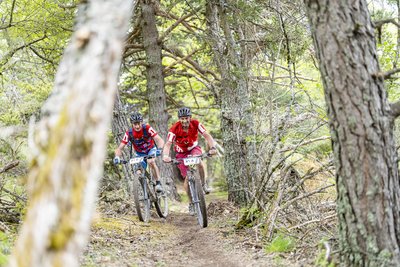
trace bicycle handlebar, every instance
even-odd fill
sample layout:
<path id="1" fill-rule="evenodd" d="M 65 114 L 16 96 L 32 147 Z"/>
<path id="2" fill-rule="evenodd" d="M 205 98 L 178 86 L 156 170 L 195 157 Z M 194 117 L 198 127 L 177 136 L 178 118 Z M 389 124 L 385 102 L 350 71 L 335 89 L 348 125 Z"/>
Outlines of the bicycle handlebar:
<path id="1" fill-rule="evenodd" d="M 157 150 L 155 156 L 154 154 L 150 155 L 142 156 L 135 156 L 130 159 L 135 158 L 140 158 L 149 159 L 154 158 L 160 156 L 161 156 L 161 152 L 163 151 L 159 149 Z M 125 164 L 129 163 L 129 160 L 127 160 L 121 159 L 120 163 L 118 164 Z"/>
<path id="2" fill-rule="evenodd" d="M 192 158 L 200 158 L 202 159 L 212 157 L 212 155 L 208 152 L 206 152 L 200 155 L 189 156 Z M 170 163 L 179 164 L 182 162 L 183 162 L 183 158 L 175 159 L 177 158 L 172 158 Z"/>

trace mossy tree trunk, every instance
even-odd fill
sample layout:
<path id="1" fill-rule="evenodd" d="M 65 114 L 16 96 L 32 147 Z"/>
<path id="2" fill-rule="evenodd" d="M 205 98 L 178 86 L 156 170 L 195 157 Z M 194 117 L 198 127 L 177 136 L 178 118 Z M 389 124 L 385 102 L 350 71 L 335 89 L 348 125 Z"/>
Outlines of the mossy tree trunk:
<path id="1" fill-rule="evenodd" d="M 80 254 L 87 242 L 99 181 L 102 173 L 107 141 L 107 131 L 109 127 L 118 77 L 124 40 L 132 10 L 133 1 L 117 0 L 108 1 L 82 1 L 78 15 L 78 21 L 75 32 L 60 64 L 56 78 L 54 90 L 42 109 L 42 119 L 37 123 L 31 137 L 30 150 L 32 158 L 28 181 L 29 202 L 26 216 L 10 261 L 10 266 L 69 266 L 78 266 Z"/>
<path id="2" fill-rule="evenodd" d="M 251 109 L 249 81 L 249 49 L 246 44 L 241 43 L 236 39 L 247 39 L 243 35 L 245 31 L 240 28 L 244 25 L 237 21 L 235 14 L 231 13 L 222 2 L 216 1 L 208 1 L 206 13 L 210 40 L 214 54 L 215 60 L 221 74 L 222 81 L 220 90 L 221 108 L 221 128 L 224 145 L 224 170 L 226 174 L 228 187 L 228 199 L 240 205 L 245 205 L 250 202 L 253 194 L 250 192 L 255 192 L 256 188 L 257 175 L 256 171 L 254 133 L 253 134 L 254 124 Z"/>
<path id="3" fill-rule="evenodd" d="M 158 132 L 161 137 L 165 141 L 168 131 L 168 116 L 163 72 L 162 59 L 162 49 L 157 28 L 155 12 L 155 6 L 158 2 L 154 0 L 141 0 L 142 15 L 142 19 L 141 23 L 143 43 L 146 53 L 146 64 L 147 91 L 149 102 L 149 122 Z M 160 159 L 158 162 L 163 180 L 166 179 L 167 190 L 170 196 L 175 199 L 178 199 L 178 196 L 175 184 L 173 178 L 172 164 L 163 164 Z"/>
<path id="4" fill-rule="evenodd" d="M 338 197 L 337 209 L 339 220 L 339 233 L 341 252 L 341 263 L 345 266 L 400 266 L 400 252 L 399 248 L 400 230 L 400 196 L 396 149 L 393 138 L 391 112 L 379 67 L 373 28 L 366 0 L 351 1 L 305 0 L 306 8 L 311 26 L 316 52 L 319 59 L 320 69 L 324 85 L 335 160 Z"/>

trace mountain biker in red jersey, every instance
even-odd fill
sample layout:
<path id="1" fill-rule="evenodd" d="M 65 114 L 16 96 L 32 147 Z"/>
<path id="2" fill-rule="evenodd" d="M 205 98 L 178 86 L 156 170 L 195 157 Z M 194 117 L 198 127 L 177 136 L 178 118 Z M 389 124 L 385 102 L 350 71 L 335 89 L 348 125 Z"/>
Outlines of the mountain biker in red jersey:
<path id="1" fill-rule="evenodd" d="M 155 188 L 158 193 L 162 192 L 163 190 L 160 180 L 160 173 L 159 169 L 156 164 L 155 158 L 157 151 L 157 147 L 161 150 L 164 145 L 164 141 L 157 133 L 149 124 L 143 124 L 143 117 L 140 113 L 136 112 L 130 115 L 130 121 L 132 124 L 132 128 L 125 132 L 125 134 L 119 146 L 115 151 L 114 164 L 119 164 L 121 161 L 122 150 L 130 141 L 137 156 L 154 156 L 154 158 L 148 159 L 142 162 L 143 169 L 146 169 L 148 163 L 155 177 L 156 182 L 156 186 Z M 154 142 L 158 145 L 155 146 Z"/>
<path id="2" fill-rule="evenodd" d="M 171 144 L 175 143 L 176 158 L 179 159 L 187 158 L 189 156 L 200 155 L 202 154 L 202 150 L 198 143 L 198 133 L 202 134 L 206 140 L 210 148 L 209 152 L 212 156 L 217 153 L 215 146 L 217 145 L 211 135 L 207 132 L 205 128 L 198 120 L 192 119 L 191 110 L 186 107 L 178 109 L 178 115 L 179 121 L 174 124 L 170 129 L 168 133 L 167 140 L 164 147 L 163 154 L 163 162 L 171 162 L 171 158 L 169 154 Z M 184 180 L 184 187 L 190 200 L 191 198 L 188 186 L 187 175 L 188 167 L 181 162 L 178 166 Z M 201 162 L 198 166 L 203 189 L 207 195 L 210 191 L 205 180 L 205 172 L 203 163 Z M 189 203 L 189 211 L 192 215 L 194 212 L 193 204 Z"/>

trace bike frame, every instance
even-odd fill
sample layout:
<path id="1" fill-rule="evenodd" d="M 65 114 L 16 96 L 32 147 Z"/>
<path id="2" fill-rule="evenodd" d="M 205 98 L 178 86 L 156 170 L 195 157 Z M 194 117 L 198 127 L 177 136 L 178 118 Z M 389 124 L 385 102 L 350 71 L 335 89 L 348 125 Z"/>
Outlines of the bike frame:
<path id="1" fill-rule="evenodd" d="M 189 189 L 193 204 L 195 208 L 197 215 L 198 223 L 203 227 L 207 227 L 208 221 L 207 223 L 207 218 L 206 207 L 203 190 L 201 183 L 200 178 L 196 179 L 196 172 L 200 163 L 201 165 L 201 160 L 205 158 L 211 156 L 207 153 L 197 156 L 188 157 L 183 159 L 173 159 L 172 162 L 176 164 L 183 162 L 189 168 L 187 176 Z"/>
<path id="2" fill-rule="evenodd" d="M 146 171 L 142 165 L 141 162 L 139 162 L 137 163 L 132 164 L 133 178 L 137 177 L 141 183 L 141 184 L 143 187 L 144 192 L 144 196 L 147 200 L 148 196 L 147 187 L 148 181 L 149 183 L 149 185 L 154 186 L 155 184 L 153 176 L 150 170 L 148 173 L 148 177 L 146 174 Z M 153 158 L 155 157 L 143 156 L 138 156 L 136 157 L 132 157 L 131 160 L 134 158 L 143 158 L 143 160 Z M 140 174 L 138 174 L 138 171 L 140 171 Z"/>
<path id="3" fill-rule="evenodd" d="M 150 213 L 151 203 L 154 203 L 157 213 L 159 217 L 166 218 L 168 211 L 168 206 L 165 194 L 157 194 L 154 190 L 156 182 L 150 169 L 148 173 L 142 165 L 142 161 L 151 158 L 156 158 L 152 155 L 150 156 L 139 156 L 131 157 L 129 161 L 123 160 L 122 162 L 123 164 L 130 163 L 133 173 L 133 179 L 132 184 L 130 189 L 135 199 L 135 205 L 138 216 L 140 221 L 147 222 L 150 217 Z M 162 202 L 164 205 L 160 206 Z M 139 193 L 140 190 L 143 193 Z"/>
<path id="4" fill-rule="evenodd" d="M 195 176 L 195 172 L 197 171 L 197 167 L 195 166 L 190 166 L 188 172 L 188 176 L 187 174 L 188 184 L 189 186 L 192 199 L 192 203 L 195 204 L 195 203 L 199 203 L 199 200 L 197 194 L 194 193 L 195 191 L 194 185 L 196 177 Z"/>

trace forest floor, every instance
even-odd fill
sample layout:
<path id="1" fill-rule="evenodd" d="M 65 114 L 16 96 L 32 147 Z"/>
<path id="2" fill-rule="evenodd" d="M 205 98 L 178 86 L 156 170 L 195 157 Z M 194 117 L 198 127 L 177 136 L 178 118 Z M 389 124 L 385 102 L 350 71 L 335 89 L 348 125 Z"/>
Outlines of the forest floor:
<path id="1" fill-rule="evenodd" d="M 273 253 L 267 254 L 264 249 L 265 245 L 260 241 L 254 229 L 236 230 L 234 226 L 239 216 L 239 210 L 226 200 L 226 196 L 216 192 L 206 196 L 208 204 L 209 224 L 208 228 L 202 228 L 198 225 L 195 217 L 189 215 L 187 209 L 187 201 L 169 203 L 170 211 L 167 219 L 160 219 L 153 211 L 149 223 L 141 223 L 134 214 L 126 215 L 109 212 L 98 212 L 93 224 L 90 241 L 81 260 L 81 266 L 174 266 L 292 266 L 315 266 L 315 255 L 307 255 L 297 256 L 292 253 Z"/>

